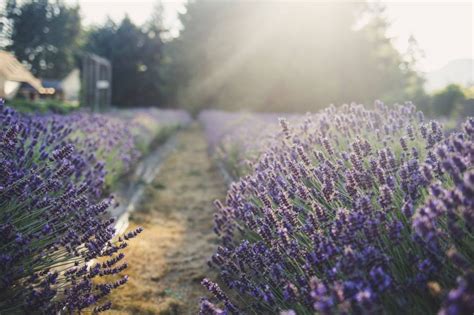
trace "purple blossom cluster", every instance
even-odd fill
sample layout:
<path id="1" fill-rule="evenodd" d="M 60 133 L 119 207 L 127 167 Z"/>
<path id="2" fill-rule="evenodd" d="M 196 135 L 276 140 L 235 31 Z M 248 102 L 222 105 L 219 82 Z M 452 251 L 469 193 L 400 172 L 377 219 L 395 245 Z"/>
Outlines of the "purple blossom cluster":
<path id="1" fill-rule="evenodd" d="M 215 231 L 221 241 L 209 264 L 219 272 L 219 283 L 202 283 L 214 296 L 201 302 L 201 314 L 331 314 L 335 313 L 350 314 L 408 313 L 413 314 L 472 314 L 474 310 L 473 298 L 474 226 L 474 118 L 467 119 L 462 131 L 446 134 L 438 122 L 425 120 L 412 104 L 388 106 L 377 101 L 372 109 L 356 104 L 344 105 L 338 108 L 332 106 L 315 115 L 308 115 L 300 125 L 295 125 L 284 119 L 280 120 L 281 132 L 260 156 L 251 173 L 232 184 L 224 203 L 216 200 Z"/>
<path id="2" fill-rule="evenodd" d="M 251 167 L 253 161 L 257 159 L 267 146 L 274 141 L 275 135 L 279 134 L 279 127 L 277 119 L 280 114 L 272 113 L 256 113 L 236 112 L 234 113 L 216 110 L 204 110 L 199 115 L 198 120 L 202 123 L 212 156 L 222 165 L 233 179 L 237 179 L 248 172 Z M 295 121 L 299 120 L 302 116 L 293 114 L 287 114 L 288 119 Z"/>
<path id="3" fill-rule="evenodd" d="M 124 152 L 133 148 L 126 131 L 120 130 L 123 126 L 100 115 L 75 114 L 71 116 L 28 116 L 22 115 L 9 108 L 0 99 L 0 314 L 22 313 L 27 314 L 37 313 L 52 314 L 61 311 L 70 313 L 84 309 L 90 309 L 95 312 L 106 311 L 111 305 L 103 299 L 110 291 L 126 283 L 128 277 L 119 275 L 127 266 L 120 251 L 127 246 L 127 241 L 141 232 L 141 228 L 115 239 L 114 220 L 109 217 L 106 210 L 115 205 L 113 198 L 103 198 L 103 186 L 107 166 L 102 154 L 110 150 L 117 150 L 122 158 L 133 159 L 135 153 Z M 99 277 L 107 277 L 114 274 L 113 280 L 94 281 Z"/>
<path id="4" fill-rule="evenodd" d="M 65 116 L 57 115 L 43 117 L 46 121 L 56 120 L 69 126 L 74 130 L 69 137 L 73 140 L 76 148 L 91 155 L 92 151 L 96 161 L 104 161 L 103 173 L 101 177 L 97 177 L 98 185 L 102 186 L 105 182 L 106 187 L 110 188 L 119 177 L 128 172 L 131 168 L 149 149 L 155 139 L 166 137 L 180 127 L 186 125 L 191 121 L 188 112 L 176 110 L 160 110 L 151 108 L 149 109 L 137 109 L 117 111 L 104 114 L 95 114 L 80 112 Z"/>
<path id="5" fill-rule="evenodd" d="M 165 136 L 179 128 L 186 126 L 191 123 L 192 119 L 188 112 L 183 110 L 148 108 L 133 108 L 135 109 L 119 110 L 107 113 L 109 117 L 110 115 L 119 118 L 123 121 L 126 121 L 127 125 L 131 131 L 139 149 L 143 153 L 157 138 L 161 138 L 161 135 Z"/>
<path id="6" fill-rule="evenodd" d="M 93 171 L 97 176 L 90 176 L 95 182 L 93 185 L 96 195 L 99 196 L 104 185 L 110 187 L 117 178 L 129 171 L 139 158 L 141 154 L 136 145 L 137 140 L 134 136 L 133 131 L 127 120 L 125 120 L 105 114 L 93 114 L 85 112 L 79 112 L 68 115 L 47 115 L 36 119 L 44 120 L 46 124 L 53 122 L 56 124 L 68 126 L 71 131 L 67 137 L 72 143 L 82 156 L 88 155 L 89 161 L 89 165 L 94 164 L 98 167 Z"/>

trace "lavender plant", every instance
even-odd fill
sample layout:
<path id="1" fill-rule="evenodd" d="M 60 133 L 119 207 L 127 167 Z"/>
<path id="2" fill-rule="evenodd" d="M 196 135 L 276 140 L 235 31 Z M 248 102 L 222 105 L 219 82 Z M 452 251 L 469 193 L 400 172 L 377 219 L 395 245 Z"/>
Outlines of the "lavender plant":
<path id="1" fill-rule="evenodd" d="M 206 279 L 203 284 L 213 295 L 213 299 L 202 299 L 201 314 L 312 314 L 352 313 L 359 314 L 384 313 L 397 314 L 403 311 L 410 314 L 471 314 L 474 310 L 474 284 L 473 280 L 474 244 L 473 230 L 474 216 L 474 119 L 467 120 L 462 131 L 445 135 L 440 124 L 435 121 L 425 122 L 421 112 L 417 112 L 413 104 L 389 106 L 377 101 L 373 110 L 354 104 L 328 108 L 315 116 L 308 116 L 300 126 L 294 127 L 284 119 L 280 120 L 281 136 L 267 148 L 255 165 L 253 172 L 231 185 L 225 203 L 216 200 L 215 231 L 220 239 L 220 245 L 209 264 L 219 271 L 221 286 Z"/>
<path id="2" fill-rule="evenodd" d="M 122 110 L 118 110 L 107 114 L 122 119 L 120 120 L 125 121 L 132 134 L 135 143 L 135 147 L 143 154 L 147 153 L 150 147 L 156 143 L 160 143 L 179 128 L 183 127 L 189 124 L 192 119 L 188 112 L 181 110 L 168 109 L 146 108 L 133 108 L 135 109 Z"/>
<path id="3" fill-rule="evenodd" d="M 57 115 L 50 115 L 39 117 L 47 124 L 54 121 L 58 124 L 63 124 L 72 130 L 67 136 L 67 140 L 71 141 L 80 154 L 88 156 L 90 166 L 99 163 L 98 168 L 93 170 L 95 176 L 89 176 L 95 181 L 94 186 L 96 195 L 99 196 L 102 190 L 103 186 L 110 187 L 125 173 L 131 168 L 131 167 L 141 156 L 140 151 L 136 147 L 136 140 L 132 132 L 131 125 L 127 125 L 127 121 L 105 114 L 93 114 L 85 112 L 78 112 L 67 116 Z"/>
<path id="4" fill-rule="evenodd" d="M 205 110 L 200 113 L 198 119 L 203 124 L 211 155 L 215 158 L 218 164 L 222 166 L 232 179 L 236 180 L 250 171 L 253 163 L 263 152 L 267 146 L 274 141 L 279 132 L 279 128 L 277 119 L 280 114 L 272 113 L 253 113 L 237 112 L 233 113 L 216 110 Z M 293 114 L 285 115 L 292 121 L 300 121 L 301 115 Z"/>
<path id="5" fill-rule="evenodd" d="M 61 311 L 69 313 L 89 308 L 94 312 L 106 311 L 111 305 L 103 299 L 110 291 L 126 283 L 127 276 L 114 277 L 112 281 L 98 283 L 93 281 L 95 277 L 106 277 L 119 274 L 128 266 L 123 261 L 124 256 L 120 251 L 127 246 L 127 241 L 140 233 L 140 228 L 116 239 L 114 237 L 113 219 L 109 218 L 105 211 L 114 204 L 113 198 L 101 198 L 105 167 L 97 155 L 101 142 L 91 142 L 89 130 L 83 130 L 87 135 L 77 138 L 75 134 L 78 126 L 86 127 L 90 121 L 100 126 L 103 122 L 100 118 L 92 117 L 85 123 L 85 116 L 23 116 L 5 106 L 0 99 L 0 313 L 5 314 L 25 313 L 29 314 L 40 313 L 51 314 Z M 113 140 L 101 138 L 104 142 Z"/>
<path id="6" fill-rule="evenodd" d="M 103 176 L 96 178 L 99 186 L 105 185 L 108 189 L 112 188 L 119 178 L 129 171 L 134 164 L 146 153 L 156 140 L 162 141 L 178 128 L 189 123 L 190 118 L 187 112 L 175 110 L 160 110 L 151 108 L 147 109 L 124 110 L 103 114 L 93 114 L 85 112 L 80 112 L 65 116 L 57 115 L 49 115 L 42 118 L 48 121 L 57 120 L 69 126 L 74 131 L 67 137 L 72 140 L 79 151 L 88 153 L 93 152 L 95 161 L 104 161 Z"/>

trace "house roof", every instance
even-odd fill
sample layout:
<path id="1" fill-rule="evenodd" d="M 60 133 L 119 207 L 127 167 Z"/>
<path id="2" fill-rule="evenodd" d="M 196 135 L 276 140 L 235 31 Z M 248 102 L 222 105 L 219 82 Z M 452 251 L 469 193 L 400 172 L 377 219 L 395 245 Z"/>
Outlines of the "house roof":
<path id="1" fill-rule="evenodd" d="M 19 62 L 13 55 L 5 51 L 0 51 L 0 76 L 3 76 L 6 80 L 20 82 L 24 82 L 30 85 L 40 93 L 44 90 L 44 88 L 41 83 L 41 81 L 33 76 L 30 71 L 27 70 L 24 65 Z"/>
<path id="2" fill-rule="evenodd" d="M 52 94 L 63 91 L 63 88 L 60 80 L 48 80 L 44 79 L 40 81 L 43 87 L 43 91 L 39 93 L 44 94 Z M 36 90 L 30 83 L 26 82 L 22 82 L 20 89 L 24 91 L 28 91 L 28 92 Z"/>
<path id="3" fill-rule="evenodd" d="M 48 88 L 53 88 L 56 90 L 62 90 L 62 85 L 60 80 L 42 79 L 41 82 L 43 86 L 43 87 Z"/>

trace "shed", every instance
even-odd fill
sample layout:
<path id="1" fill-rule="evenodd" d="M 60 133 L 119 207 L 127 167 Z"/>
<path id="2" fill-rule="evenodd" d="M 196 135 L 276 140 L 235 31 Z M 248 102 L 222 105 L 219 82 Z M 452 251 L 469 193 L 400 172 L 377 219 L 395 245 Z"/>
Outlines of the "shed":
<path id="1" fill-rule="evenodd" d="M 82 103 L 90 107 L 95 111 L 103 110 L 111 105 L 112 82 L 112 66 L 109 60 L 91 53 L 85 53 L 82 57 L 81 63 L 82 89 Z"/>

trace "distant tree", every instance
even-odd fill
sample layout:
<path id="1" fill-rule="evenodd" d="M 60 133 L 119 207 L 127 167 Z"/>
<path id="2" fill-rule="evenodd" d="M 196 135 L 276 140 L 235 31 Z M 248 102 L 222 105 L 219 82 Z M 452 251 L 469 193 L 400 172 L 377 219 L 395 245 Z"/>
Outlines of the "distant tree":
<path id="1" fill-rule="evenodd" d="M 12 11 L 12 6 L 16 6 L 16 1 L 14 0 L 7 0 L 3 3 L 4 4 L 0 3 L 0 49 L 5 49 L 10 43 L 11 31 L 11 22 L 9 18 L 8 17 L 8 13 Z"/>
<path id="2" fill-rule="evenodd" d="M 360 3 L 320 2 L 259 2 L 194 0 L 188 3 L 186 13 L 179 16 L 184 28 L 179 37 L 170 44 L 167 53 L 173 60 L 173 79 L 176 84 L 175 95 L 178 102 L 196 108 L 214 106 L 232 109 L 247 108 L 261 110 L 299 111 L 316 110 L 332 103 L 338 104 L 351 101 L 368 102 L 378 98 L 394 101 L 402 101 L 406 96 L 405 90 L 408 84 L 407 70 L 403 69 L 404 58 L 393 46 L 387 35 L 388 23 L 381 6 L 377 8 Z M 369 17 L 368 22 L 357 28 L 362 13 Z"/>
<path id="3" fill-rule="evenodd" d="M 84 49 L 109 59 L 112 64 L 112 103 L 119 106 L 140 106 L 163 105 L 165 100 L 162 58 L 163 42 L 160 35 L 162 31 L 160 10 L 158 6 L 149 22 L 142 27 L 136 25 L 126 16 L 118 25 L 109 19 L 103 26 L 90 30 L 88 34 Z"/>
<path id="4" fill-rule="evenodd" d="M 404 96 L 403 91 L 407 84 L 404 71 L 404 67 L 409 67 L 409 65 L 403 61 L 401 54 L 396 50 L 387 34 L 390 25 L 385 13 L 386 7 L 378 3 L 373 4 L 367 4 L 365 12 L 369 17 L 369 21 L 360 31 L 366 41 L 366 45 L 362 40 L 357 44 L 365 46 L 364 53 L 360 61 L 363 63 L 364 78 L 361 82 L 361 84 L 369 86 L 379 98 L 384 98 L 389 101 L 395 101 L 399 98 Z"/>
<path id="5" fill-rule="evenodd" d="M 465 100 L 465 96 L 462 89 L 459 85 L 451 84 L 446 87 L 440 91 L 434 93 L 432 100 L 432 105 L 431 109 L 430 114 L 434 116 L 451 116 L 455 112 L 457 107 Z"/>
<path id="6" fill-rule="evenodd" d="M 143 70 L 143 67 L 141 55 L 144 44 L 142 33 L 139 27 L 134 24 L 128 17 L 125 17 L 117 28 L 113 42 L 114 44 L 111 56 L 104 56 L 111 59 L 113 68 L 113 94 L 112 98 L 114 104 L 127 106 L 140 105 L 139 85 L 143 82 L 140 81 L 140 74 Z"/>
<path id="7" fill-rule="evenodd" d="M 164 106 L 167 101 L 168 93 L 166 84 L 167 66 L 164 56 L 164 43 L 161 35 L 166 32 L 163 22 L 163 8 L 161 2 L 157 1 L 148 21 L 142 28 L 144 39 L 144 43 L 142 51 L 141 77 L 141 81 L 139 93 L 143 100 L 143 104 L 148 105 L 157 105 Z"/>
<path id="8" fill-rule="evenodd" d="M 86 33 L 86 38 L 84 44 L 83 50 L 85 50 L 107 58 L 111 57 L 115 47 L 115 39 L 118 26 L 114 21 L 109 18 L 107 18 L 106 22 L 102 25 L 98 27 L 96 26 L 90 29 Z"/>
<path id="9" fill-rule="evenodd" d="M 408 48 L 404 55 L 404 61 L 401 68 L 405 78 L 404 98 L 411 100 L 416 104 L 418 108 L 428 113 L 431 100 L 429 95 L 425 92 L 424 85 L 426 80 L 423 74 L 415 70 L 419 64 L 425 57 L 425 53 L 419 46 L 417 41 L 413 35 L 411 35 L 408 40 Z"/>
<path id="10" fill-rule="evenodd" d="M 42 0 L 31 0 L 21 1 L 19 5 L 15 0 L 9 0 L 6 9 L 6 19 L 8 19 L 10 44 L 7 45 L 6 49 L 12 51 L 18 59 L 27 64 L 35 75 L 48 78 L 60 78 L 66 75 L 74 66 L 74 56 L 76 52 L 79 36 L 81 29 L 81 24 L 78 6 L 68 6 L 61 0 L 54 1 Z"/>

